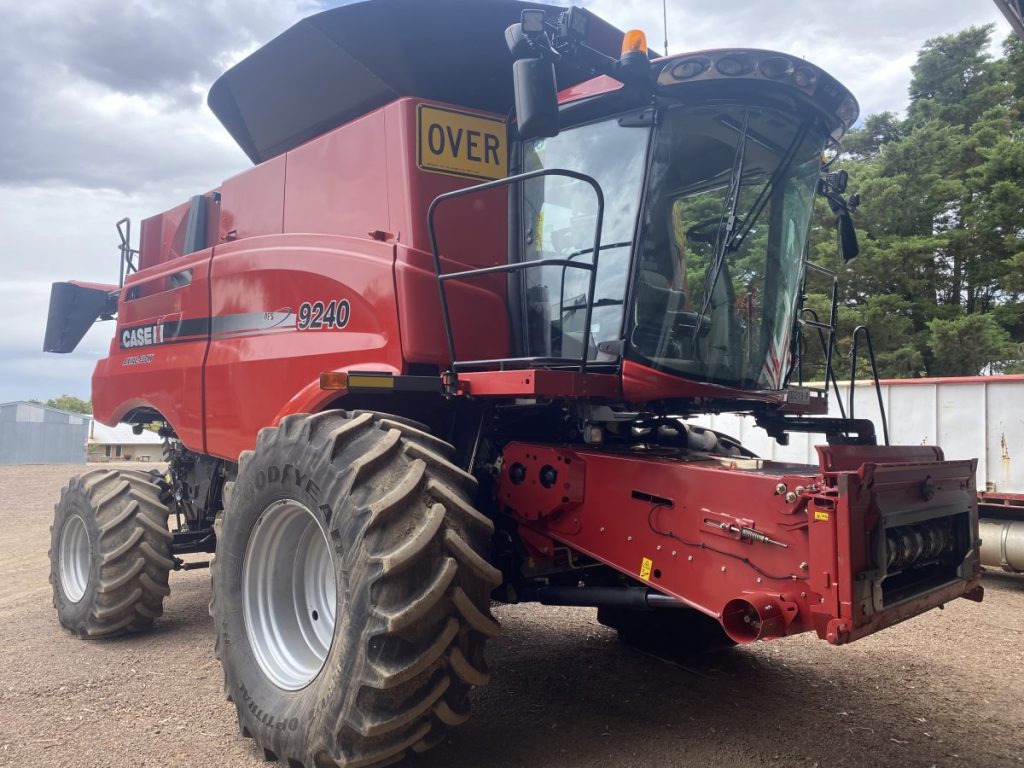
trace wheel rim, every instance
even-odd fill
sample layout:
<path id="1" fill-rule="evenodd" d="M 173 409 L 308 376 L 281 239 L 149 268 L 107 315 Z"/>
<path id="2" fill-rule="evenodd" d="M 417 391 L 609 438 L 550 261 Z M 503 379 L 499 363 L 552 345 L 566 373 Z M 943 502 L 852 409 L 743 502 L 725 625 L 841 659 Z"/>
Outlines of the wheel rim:
<path id="1" fill-rule="evenodd" d="M 298 690 L 309 684 L 324 666 L 334 635 L 337 596 L 332 551 L 320 522 L 307 507 L 294 500 L 282 500 L 273 503 L 263 511 L 252 530 L 243 562 L 242 576 L 243 610 L 247 636 L 259 666 L 274 684 L 285 690 Z"/>
<path id="2" fill-rule="evenodd" d="M 83 597 L 87 587 L 91 563 L 90 539 L 83 519 L 75 514 L 67 520 L 61 533 L 59 552 L 59 566 L 62 589 L 66 598 L 73 603 L 79 602 Z"/>

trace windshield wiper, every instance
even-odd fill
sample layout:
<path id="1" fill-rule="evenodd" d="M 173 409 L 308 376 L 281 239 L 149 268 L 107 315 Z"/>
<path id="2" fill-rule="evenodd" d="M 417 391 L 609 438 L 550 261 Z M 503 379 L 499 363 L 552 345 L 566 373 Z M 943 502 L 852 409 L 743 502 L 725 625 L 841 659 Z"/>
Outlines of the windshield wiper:
<path id="1" fill-rule="evenodd" d="M 741 219 L 743 223 L 741 227 L 731 235 L 727 244 L 727 250 L 732 251 L 738 250 L 756 222 L 770 197 L 770 192 L 778 182 L 782 174 L 788 170 L 799 148 L 803 143 L 810 127 L 810 120 L 804 122 L 785 152 L 775 171 L 762 188 L 747 214 Z"/>
<path id="2" fill-rule="evenodd" d="M 625 302 L 621 299 L 601 298 L 592 303 L 593 308 L 622 305 Z M 588 305 L 587 301 L 583 301 L 568 305 L 565 305 L 562 309 L 563 314 L 574 312 L 580 309 L 585 309 Z"/>
<path id="3" fill-rule="evenodd" d="M 726 254 L 738 250 L 753 227 L 770 198 L 771 191 L 789 168 L 798 150 L 802 146 L 811 125 L 811 120 L 805 121 L 795 135 L 773 173 L 764 185 L 745 216 L 740 219 L 736 217 L 748 133 L 749 113 L 746 113 L 731 177 L 727 202 L 728 209 L 723 212 L 722 225 L 728 223 L 725 239 L 721 237 L 724 228 L 720 225 L 710 276 L 711 283 L 706 292 L 699 319 L 694 329 L 693 341 L 697 338 L 701 325 L 709 307 L 720 275 L 724 267 Z M 743 222 L 737 227 L 737 221 Z"/>
<path id="4" fill-rule="evenodd" d="M 695 342 L 699 335 L 703 321 L 710 305 L 721 272 L 723 268 L 727 251 L 734 238 L 736 227 L 736 214 L 738 207 L 745 156 L 749 123 L 749 110 L 744 113 L 744 118 L 731 173 L 726 201 L 715 242 L 714 256 L 705 284 L 704 300 L 693 332 L 691 344 Z"/>

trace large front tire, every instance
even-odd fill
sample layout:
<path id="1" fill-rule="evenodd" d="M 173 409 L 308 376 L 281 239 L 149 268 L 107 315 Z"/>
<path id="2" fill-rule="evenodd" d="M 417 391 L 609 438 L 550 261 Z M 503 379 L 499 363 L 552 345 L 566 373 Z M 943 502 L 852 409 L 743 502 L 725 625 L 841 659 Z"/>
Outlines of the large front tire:
<path id="1" fill-rule="evenodd" d="M 172 534 L 167 527 L 168 508 L 160 501 L 160 490 L 150 474 L 136 471 L 97 469 L 74 478 L 62 491 L 51 528 L 50 573 L 54 603 L 61 624 L 76 635 L 88 638 L 106 637 L 148 629 L 162 613 L 163 598 L 169 594 L 168 577 L 173 564 L 171 549 Z"/>
<path id="2" fill-rule="evenodd" d="M 489 610 L 489 596 L 501 576 L 486 560 L 493 524 L 469 503 L 477 488 L 473 478 L 451 463 L 453 449 L 413 422 L 373 413 L 333 411 L 285 418 L 279 427 L 261 430 L 255 451 L 242 454 L 237 480 L 228 490 L 213 569 L 213 602 L 218 654 L 224 667 L 226 695 L 235 703 L 242 734 L 253 738 L 267 757 L 307 768 L 374 766 L 394 763 L 410 750 L 421 751 L 440 740 L 444 727 L 467 719 L 469 690 L 488 681 L 483 644 L 500 630 Z"/>

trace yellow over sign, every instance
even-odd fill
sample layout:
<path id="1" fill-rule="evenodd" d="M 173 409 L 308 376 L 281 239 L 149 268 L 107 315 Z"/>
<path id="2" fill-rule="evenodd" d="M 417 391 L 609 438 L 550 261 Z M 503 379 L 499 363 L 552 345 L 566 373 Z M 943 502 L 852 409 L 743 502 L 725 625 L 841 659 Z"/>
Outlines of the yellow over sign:
<path id="1" fill-rule="evenodd" d="M 507 129 L 504 121 L 444 108 L 421 104 L 418 108 L 418 165 L 422 170 L 489 180 L 502 178 L 507 175 Z"/>

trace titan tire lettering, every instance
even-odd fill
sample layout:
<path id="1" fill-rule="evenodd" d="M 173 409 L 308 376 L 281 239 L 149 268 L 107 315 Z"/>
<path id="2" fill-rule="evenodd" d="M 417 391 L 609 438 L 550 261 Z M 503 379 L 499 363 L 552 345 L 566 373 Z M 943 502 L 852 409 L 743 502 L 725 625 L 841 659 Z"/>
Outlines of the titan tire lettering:
<path id="1" fill-rule="evenodd" d="M 319 511 L 324 515 L 325 521 L 328 525 L 331 521 L 333 516 L 333 509 L 329 505 L 325 504 L 319 505 Z M 319 488 L 316 489 L 319 491 Z"/>

